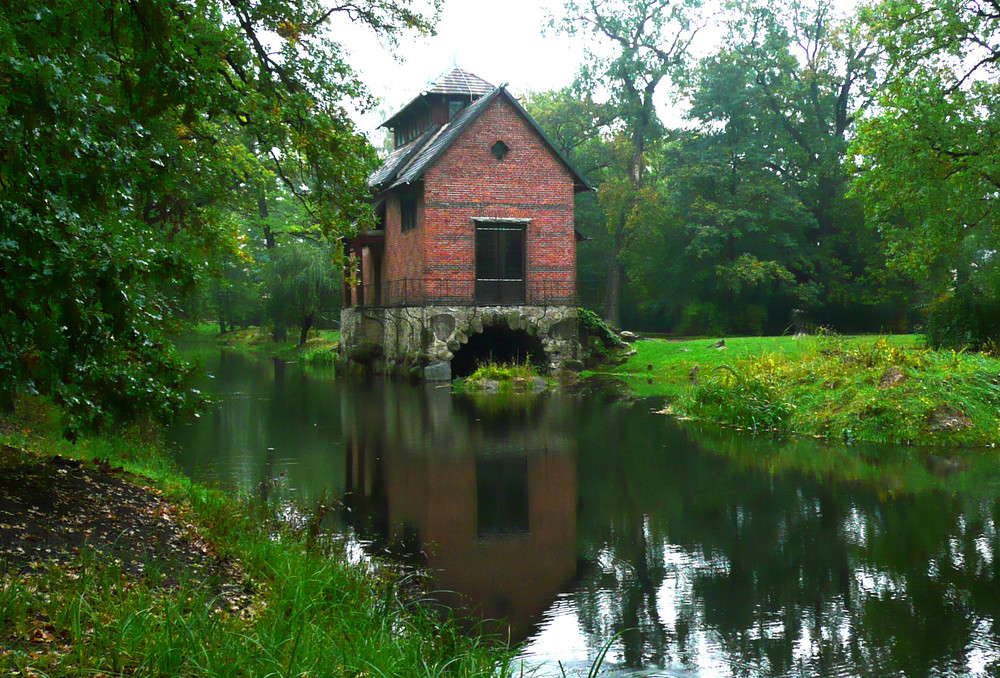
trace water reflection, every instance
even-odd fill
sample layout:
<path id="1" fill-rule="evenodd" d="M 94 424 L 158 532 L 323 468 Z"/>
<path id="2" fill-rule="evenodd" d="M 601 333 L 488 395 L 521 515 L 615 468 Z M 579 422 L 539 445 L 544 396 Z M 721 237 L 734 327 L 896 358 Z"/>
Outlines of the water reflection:
<path id="1" fill-rule="evenodd" d="M 453 398 L 445 389 L 426 391 L 402 390 L 382 399 L 380 408 L 358 399 L 345 409 L 344 429 L 349 442 L 347 499 L 356 530 L 376 543 L 392 542 L 435 574 L 436 599 L 452 607 L 463 609 L 471 620 L 487 619 L 487 630 L 517 639 L 525 638 L 558 593 L 571 583 L 576 571 L 576 453 L 569 402 L 553 399 L 477 402 Z"/>
<path id="2" fill-rule="evenodd" d="M 700 431 L 648 413 L 645 407 L 547 397 L 518 402 L 458 400 L 442 389 L 423 390 L 378 383 L 361 386 L 335 382 L 288 365 L 282 377 L 272 367 L 234 359 L 214 365 L 218 393 L 228 394 L 218 411 L 181 430 L 184 459 L 193 474 L 207 467 L 241 486 L 254 486 L 264 470 L 287 472 L 284 490 L 308 500 L 321 495 L 340 497 L 349 509 L 343 521 L 377 548 L 387 548 L 434 571 L 440 600 L 478 616 L 507 619 L 489 628 L 526 641 L 520 657 L 544 675 L 584 675 L 605 642 L 613 641 L 605 671 L 658 676 L 986 676 L 1000 673 L 1000 590 L 996 572 L 998 497 L 994 456 L 951 462 L 906 448 L 847 449 L 814 440 L 776 442 Z"/>

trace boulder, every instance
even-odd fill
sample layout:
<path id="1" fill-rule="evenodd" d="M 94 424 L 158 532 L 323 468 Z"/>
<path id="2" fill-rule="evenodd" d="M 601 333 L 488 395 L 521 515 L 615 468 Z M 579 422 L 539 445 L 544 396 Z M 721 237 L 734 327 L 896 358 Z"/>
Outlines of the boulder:
<path id="1" fill-rule="evenodd" d="M 423 369 L 424 380 L 428 382 L 446 382 L 451 381 L 452 375 L 450 362 L 439 360 L 427 366 Z"/>
<path id="2" fill-rule="evenodd" d="M 630 331 L 623 331 L 619 333 L 619 337 L 626 343 L 631 343 L 635 342 L 638 338 L 636 334 Z"/>
<path id="3" fill-rule="evenodd" d="M 927 421 L 929 430 L 933 432 L 961 430 L 969 428 L 973 425 L 971 420 L 965 413 L 958 409 L 947 405 L 940 405 L 928 415 Z"/>
<path id="4" fill-rule="evenodd" d="M 531 391 L 534 393 L 540 393 L 546 391 L 548 388 L 548 382 L 544 378 L 540 377 L 535 377 L 531 379 Z"/>
<path id="5" fill-rule="evenodd" d="M 906 380 L 906 376 L 901 369 L 895 366 L 887 366 L 880 378 L 878 388 L 881 389 L 885 389 L 890 388 Z"/>

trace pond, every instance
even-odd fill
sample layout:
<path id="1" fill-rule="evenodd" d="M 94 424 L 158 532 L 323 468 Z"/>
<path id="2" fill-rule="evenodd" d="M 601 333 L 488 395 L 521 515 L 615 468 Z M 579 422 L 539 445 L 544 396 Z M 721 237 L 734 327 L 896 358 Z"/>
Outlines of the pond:
<path id="1" fill-rule="evenodd" d="M 431 570 L 437 599 L 458 610 L 465 620 L 523 643 L 519 658 L 542 675 L 585 675 L 604 645 L 611 646 L 600 673 L 635 676 L 983 676 L 1000 673 L 1000 582 L 997 565 L 1000 476 L 991 455 L 955 460 L 911 449 L 847 448 L 815 440 L 773 441 L 707 431 L 650 412 L 663 402 L 622 402 L 604 397 L 571 398 L 552 395 L 516 400 L 457 398 L 446 389 L 335 380 L 331 372 L 247 358 L 214 349 L 198 351 L 205 368 L 202 387 L 221 399 L 208 413 L 174 428 L 172 435 L 182 467 L 196 477 L 309 504 L 325 497 L 341 501 L 340 525 L 373 552 L 386 552 Z"/>

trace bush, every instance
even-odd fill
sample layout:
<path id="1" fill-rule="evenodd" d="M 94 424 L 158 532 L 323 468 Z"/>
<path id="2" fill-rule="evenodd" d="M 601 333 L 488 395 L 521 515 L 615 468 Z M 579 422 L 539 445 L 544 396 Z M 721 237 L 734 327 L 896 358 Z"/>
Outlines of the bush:
<path id="1" fill-rule="evenodd" d="M 980 350 L 989 345 L 995 344 L 1000 336 L 1000 298 L 992 286 L 986 285 L 967 284 L 940 295 L 929 304 L 927 309 L 926 342 L 933 348 L 969 349 Z"/>

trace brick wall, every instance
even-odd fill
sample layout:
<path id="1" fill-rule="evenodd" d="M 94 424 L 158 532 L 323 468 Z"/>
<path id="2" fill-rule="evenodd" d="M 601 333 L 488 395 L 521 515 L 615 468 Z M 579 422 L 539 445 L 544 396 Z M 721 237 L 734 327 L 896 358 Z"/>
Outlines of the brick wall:
<path id="1" fill-rule="evenodd" d="M 401 191 L 397 190 L 387 195 L 385 225 L 385 254 L 382 298 L 386 303 L 391 305 L 413 300 L 418 304 L 422 298 L 424 270 L 424 202 L 422 191 L 418 185 L 417 216 L 417 227 L 405 232 L 401 231 Z"/>
<path id="2" fill-rule="evenodd" d="M 570 295 L 575 281 L 574 195 L 572 174 L 515 108 L 502 98 L 497 99 L 466 129 L 458 140 L 425 172 L 423 197 L 418 206 L 418 228 L 400 234 L 398 197 L 389 195 L 386 218 L 386 280 L 422 277 L 428 301 L 462 292 L 471 300 L 474 294 L 475 228 L 474 217 L 531 219 L 526 228 L 526 270 L 528 303 L 556 289 Z M 502 141 L 511 149 L 503 161 L 495 159 L 490 150 L 496 141 Z"/>

